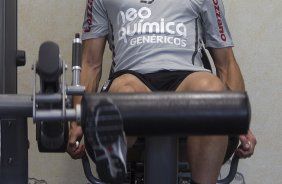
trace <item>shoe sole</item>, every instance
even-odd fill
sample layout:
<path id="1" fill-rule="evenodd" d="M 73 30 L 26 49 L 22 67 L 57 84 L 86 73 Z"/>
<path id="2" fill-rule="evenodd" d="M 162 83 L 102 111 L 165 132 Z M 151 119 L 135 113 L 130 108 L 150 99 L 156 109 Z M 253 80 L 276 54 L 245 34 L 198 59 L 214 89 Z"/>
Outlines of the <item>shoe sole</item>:
<path id="1" fill-rule="evenodd" d="M 126 165 L 125 156 L 122 152 L 122 146 L 125 146 L 125 151 L 126 149 L 125 135 L 123 129 L 123 122 L 121 116 L 117 107 L 109 102 L 104 101 L 98 104 L 95 112 L 95 125 L 90 127 L 91 135 L 95 131 L 95 138 L 89 140 L 93 148 L 95 156 L 96 164 L 96 169 L 98 173 L 100 179 L 105 182 L 117 183 L 121 183 L 125 179 L 126 171 Z M 96 130 L 91 131 L 92 127 Z"/>

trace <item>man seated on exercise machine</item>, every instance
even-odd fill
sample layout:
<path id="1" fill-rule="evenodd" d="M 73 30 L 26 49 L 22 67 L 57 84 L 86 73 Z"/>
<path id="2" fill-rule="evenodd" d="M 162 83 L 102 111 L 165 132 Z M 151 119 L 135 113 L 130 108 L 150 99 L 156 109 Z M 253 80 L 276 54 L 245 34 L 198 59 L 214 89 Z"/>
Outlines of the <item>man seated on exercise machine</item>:
<path id="1" fill-rule="evenodd" d="M 88 0 L 83 28 L 83 52 L 82 61 L 81 84 L 86 86 L 88 92 L 97 92 L 102 70 L 102 62 L 105 45 L 107 40 L 113 56 L 113 60 L 109 78 L 110 82 L 105 90 L 112 93 L 127 93 L 163 91 L 189 92 L 194 91 L 245 91 L 244 82 L 238 65 L 232 51 L 233 44 L 224 15 L 224 9 L 222 0 L 164 0 L 160 1 L 154 0 L 138 0 L 134 1 L 124 0 Z M 229 141 L 228 136 L 196 136 L 192 135 L 187 137 L 187 156 L 191 169 L 193 183 L 208 184 L 216 183 L 226 152 Z M 110 140 L 106 138 L 107 133 L 96 132 L 95 138 L 100 140 L 93 140 L 96 162 L 99 176 L 103 179 L 111 178 L 118 181 L 122 174 L 114 172 L 114 163 L 119 163 L 119 172 L 124 173 L 126 169 L 125 159 L 126 155 L 126 141 L 130 147 L 137 138 L 131 137 L 126 140 L 123 133 L 121 120 L 117 118 L 115 123 L 121 127 L 111 132 L 115 138 Z M 73 121 L 70 126 L 69 142 L 67 150 L 71 157 L 75 159 L 81 158 L 85 153 L 85 146 L 81 144 L 77 146 L 76 142 L 81 140 L 83 135 L 81 127 Z M 254 148 L 256 144 L 256 138 L 249 129 L 248 134 L 239 136 L 241 144 L 235 152 L 239 157 L 244 158 L 250 157 L 254 152 Z M 216 68 L 216 76 L 204 67 L 201 57 L 204 46 L 209 50 Z M 113 113 L 119 113 L 113 104 L 105 103 L 104 106 L 112 106 Z M 103 126 L 102 120 L 99 120 L 99 112 L 97 112 L 97 126 Z M 81 97 L 74 98 L 74 104 L 80 103 Z M 106 162 L 110 167 L 103 166 Z"/>

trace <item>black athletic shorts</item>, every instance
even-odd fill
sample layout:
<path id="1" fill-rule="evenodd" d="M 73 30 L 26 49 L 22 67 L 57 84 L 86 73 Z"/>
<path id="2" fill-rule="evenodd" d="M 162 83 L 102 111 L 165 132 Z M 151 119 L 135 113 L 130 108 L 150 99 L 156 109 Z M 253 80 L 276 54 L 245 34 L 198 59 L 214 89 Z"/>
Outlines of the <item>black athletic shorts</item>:
<path id="1" fill-rule="evenodd" d="M 143 82 L 150 90 L 155 91 L 175 91 L 181 82 L 189 75 L 193 73 L 194 72 L 188 71 L 173 71 L 163 70 L 155 73 L 141 74 L 137 72 L 129 70 L 123 70 L 113 74 L 109 79 L 109 80 L 106 85 L 103 86 L 102 91 L 108 91 L 113 80 L 119 77 L 124 74 L 131 74 L 133 75 Z"/>
<path id="2" fill-rule="evenodd" d="M 153 91 L 175 91 L 177 88 L 186 77 L 193 73 L 194 72 L 188 71 L 173 71 L 163 70 L 155 73 L 141 74 L 137 72 L 129 70 L 124 70 L 117 72 L 112 75 L 102 88 L 102 92 L 107 92 L 109 89 L 111 85 L 113 80 L 119 77 L 124 74 L 131 74 L 135 76 L 144 83 L 147 87 Z M 238 136 L 229 136 L 229 141 L 226 154 L 224 161 L 225 162 L 230 158 L 236 149 L 239 143 L 239 140 Z"/>

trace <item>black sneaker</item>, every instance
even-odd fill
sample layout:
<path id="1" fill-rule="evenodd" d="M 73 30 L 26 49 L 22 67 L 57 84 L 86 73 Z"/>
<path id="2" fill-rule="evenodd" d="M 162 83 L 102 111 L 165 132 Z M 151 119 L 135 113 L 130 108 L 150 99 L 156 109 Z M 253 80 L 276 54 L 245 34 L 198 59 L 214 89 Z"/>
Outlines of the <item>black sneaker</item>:
<path id="1" fill-rule="evenodd" d="M 126 137 L 123 128 L 123 123 L 122 118 L 118 109 L 115 105 L 107 101 L 102 101 L 96 106 L 97 108 L 93 111 L 95 120 L 94 118 L 92 122 L 87 122 L 87 126 L 85 128 L 86 139 L 88 146 L 91 146 L 95 156 L 96 169 L 98 173 L 100 179 L 104 182 L 117 183 L 121 183 L 125 178 L 127 169 L 126 168 L 126 156 L 127 150 Z"/>

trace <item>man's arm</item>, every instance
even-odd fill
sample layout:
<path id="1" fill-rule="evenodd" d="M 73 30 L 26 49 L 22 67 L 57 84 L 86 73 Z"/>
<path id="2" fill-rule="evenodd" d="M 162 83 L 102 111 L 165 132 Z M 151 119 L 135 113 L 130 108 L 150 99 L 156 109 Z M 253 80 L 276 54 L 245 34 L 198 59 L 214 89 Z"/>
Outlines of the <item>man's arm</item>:
<path id="1" fill-rule="evenodd" d="M 228 47 L 226 48 L 209 48 L 210 53 L 214 61 L 215 66 L 217 75 L 222 81 L 226 86 L 228 90 L 235 91 L 245 91 L 245 87 L 243 78 L 239 67 L 234 56 L 233 52 L 232 47 Z M 250 157 L 254 152 L 254 148 L 257 142 L 255 137 L 251 131 L 250 129 L 246 135 L 241 135 L 239 136 L 241 143 L 240 147 L 236 150 L 236 154 L 240 157 L 243 158 Z"/>
<path id="2" fill-rule="evenodd" d="M 221 48 L 217 49 L 211 48 L 209 50 L 215 64 L 217 76 L 219 77 L 229 90 L 236 91 L 245 91 L 245 87 L 243 78 L 239 67 L 236 61 L 231 47 L 227 47 L 229 48 Z"/>
<path id="3" fill-rule="evenodd" d="M 102 71 L 102 63 L 104 50 L 106 41 L 105 38 L 97 38 L 95 39 L 91 39 L 84 41 L 83 40 L 82 62 L 81 79 L 80 84 L 86 87 L 86 92 L 96 92 L 98 88 L 101 77 Z M 85 147 L 82 143 L 78 146 L 76 145 L 76 141 L 80 141 L 83 135 L 81 127 L 75 122 L 70 122 L 69 137 L 67 151 L 71 157 L 75 159 L 81 158 L 84 154 Z M 81 96 L 75 96 L 73 99 L 73 105 L 80 104 L 81 100 Z"/>

